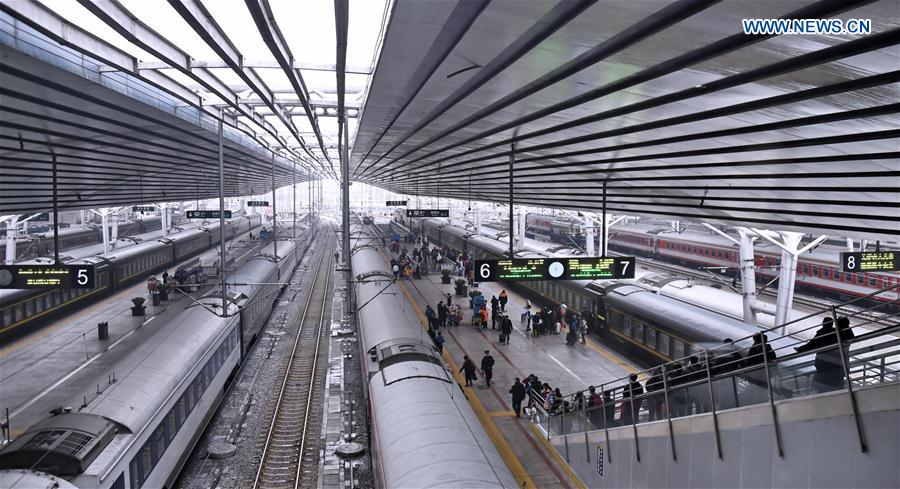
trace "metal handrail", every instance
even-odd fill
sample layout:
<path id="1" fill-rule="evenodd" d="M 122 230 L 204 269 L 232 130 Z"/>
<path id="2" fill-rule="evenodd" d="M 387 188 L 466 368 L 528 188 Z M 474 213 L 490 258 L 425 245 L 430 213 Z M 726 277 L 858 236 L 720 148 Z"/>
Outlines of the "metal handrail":
<path id="1" fill-rule="evenodd" d="M 900 329 L 898 313 L 891 311 L 848 328 L 848 333 L 837 326 L 839 309 L 888 292 L 900 290 L 899 284 L 767 329 L 748 337 L 739 339 L 734 343 L 742 343 L 761 334 L 825 314 L 832 320 L 834 336 L 819 337 L 826 342 L 817 348 L 799 352 L 784 352 L 806 342 L 797 335 L 823 326 L 818 323 L 769 340 L 763 336 L 753 355 L 749 355 L 751 347 L 736 348 L 732 345 L 721 345 L 642 372 L 650 376 L 647 386 L 650 390 L 632 396 L 628 395 L 630 376 L 601 385 L 601 390 L 595 393 L 601 400 L 600 404 L 589 405 L 588 389 L 561 397 L 559 410 L 544 411 L 541 399 L 537 403 L 536 416 L 546 419 L 547 437 L 578 432 L 566 428 L 565 419 L 570 416 L 570 424 L 583 422 L 586 431 L 591 428 L 608 430 L 609 420 L 615 422 L 615 408 L 633 410 L 630 416 L 619 416 L 635 426 L 641 422 L 671 419 L 670 409 L 678 405 L 675 417 L 693 414 L 693 406 L 697 404 L 697 414 L 711 412 L 718 441 L 717 411 L 752 404 L 769 403 L 779 451 L 782 456 L 780 434 L 774 402 L 782 398 L 801 396 L 816 392 L 846 391 L 851 400 L 862 452 L 867 449 L 853 389 L 866 385 L 900 381 L 900 338 L 895 336 Z M 856 317 L 883 307 L 900 305 L 900 298 L 860 310 L 846 311 L 845 317 Z M 760 388 L 765 389 L 767 399 L 760 398 L 742 403 L 740 394 L 755 391 L 761 394 Z M 876 323 L 880 328 L 850 338 L 853 329 Z M 730 406 L 717 406 L 719 394 L 729 401 Z M 658 407 L 663 398 L 666 417 L 660 419 Z M 825 367 L 831 377 L 828 384 L 821 380 Z M 716 393 L 723 384 L 730 384 L 727 392 Z M 879 338 L 888 338 L 875 344 L 863 344 Z M 560 419 L 558 432 L 553 427 L 556 418 Z M 602 415 L 602 428 L 596 421 L 597 415 Z M 708 394 L 698 396 L 698 387 Z M 772 352 L 777 358 L 766 361 Z M 688 362 L 693 357 L 698 357 L 696 362 Z"/>

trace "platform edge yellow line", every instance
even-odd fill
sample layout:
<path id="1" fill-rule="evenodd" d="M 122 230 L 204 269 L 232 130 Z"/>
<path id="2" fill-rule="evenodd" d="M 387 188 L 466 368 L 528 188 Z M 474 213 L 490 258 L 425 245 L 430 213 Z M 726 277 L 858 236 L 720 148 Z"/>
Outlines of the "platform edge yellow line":
<path id="1" fill-rule="evenodd" d="M 474 390 L 465 386 L 463 389 L 470 404 L 498 451 L 500 455 L 513 475 L 520 487 L 527 488 L 533 488 L 537 487 L 511 448 L 509 444 L 478 398 Z M 398 281 L 397 283 L 424 328 L 427 323 L 426 317 L 405 286 Z M 465 382 L 459 372 L 459 368 L 446 349 L 443 353 L 443 357 L 451 369 L 454 379 L 461 385 Z"/>

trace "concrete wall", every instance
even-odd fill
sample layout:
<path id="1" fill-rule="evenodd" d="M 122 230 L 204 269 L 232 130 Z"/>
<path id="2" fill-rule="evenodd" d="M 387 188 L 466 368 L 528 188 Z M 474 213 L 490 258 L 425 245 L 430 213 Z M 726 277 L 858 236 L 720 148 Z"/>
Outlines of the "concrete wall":
<path id="1" fill-rule="evenodd" d="M 587 438 L 581 433 L 553 438 L 550 442 L 589 488 L 900 488 L 900 385 L 894 384 L 867 388 L 856 393 L 869 452 L 861 452 L 849 398 L 846 392 L 825 394 L 781 401 L 776 404 L 784 451 L 783 458 L 778 455 L 769 405 L 765 404 L 721 412 L 718 417 L 723 455 L 721 461 L 717 455 L 712 415 L 706 414 L 672 420 L 677 460 L 673 460 L 667 422 L 661 421 L 637 426 L 641 462 L 636 461 L 633 432 L 630 426 L 609 430 L 609 445 L 603 431 L 589 432 Z M 605 459 L 602 478 L 597 471 L 597 445 L 610 452 L 613 460 Z"/>

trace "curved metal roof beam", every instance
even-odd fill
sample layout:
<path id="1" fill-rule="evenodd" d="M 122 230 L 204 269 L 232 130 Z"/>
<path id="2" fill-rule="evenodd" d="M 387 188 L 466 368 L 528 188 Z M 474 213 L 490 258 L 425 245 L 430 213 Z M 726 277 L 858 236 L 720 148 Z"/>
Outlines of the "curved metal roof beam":
<path id="1" fill-rule="evenodd" d="M 193 60 L 189 55 L 161 36 L 134 16 L 116 0 L 105 0 L 98 2 L 91 0 L 76 0 L 83 6 L 130 42 L 155 56 L 194 80 L 206 89 L 220 98 L 241 115 L 255 122 L 280 143 L 285 150 L 295 158 L 300 156 L 281 140 L 276 129 L 250 107 L 240 103 L 236 94 L 229 89 L 227 85 L 211 74 L 205 68 L 197 69 L 192 65 Z"/>
<path id="2" fill-rule="evenodd" d="M 294 59 L 289 47 L 278 26 L 270 6 L 267 0 L 245 0 L 246 5 L 257 26 L 258 30 L 264 41 L 284 72 L 295 91 L 306 113 L 308 119 L 313 129 L 321 151 L 331 167 L 329 169 L 316 159 L 326 173 L 330 173 L 333 177 L 337 178 L 332 162 L 326 149 L 317 120 L 309 103 L 308 90 L 299 70 L 294 68 Z"/>
<path id="3" fill-rule="evenodd" d="M 196 0 L 169 0 L 169 3 L 194 30 L 247 85 L 288 129 L 304 151 L 313 159 L 317 159 L 309 150 L 290 116 L 281 105 L 277 103 L 273 92 L 259 76 L 253 68 L 243 66 L 243 56 L 204 6 Z"/>

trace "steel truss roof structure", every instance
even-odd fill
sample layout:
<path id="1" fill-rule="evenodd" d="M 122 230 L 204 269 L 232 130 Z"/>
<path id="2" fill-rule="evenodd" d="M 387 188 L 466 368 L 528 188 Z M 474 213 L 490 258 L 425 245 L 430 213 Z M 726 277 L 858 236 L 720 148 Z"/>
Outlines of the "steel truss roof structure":
<path id="1" fill-rule="evenodd" d="M 616 212 L 895 240 L 900 233 L 900 83 L 900 17 L 896 1 L 839 0 L 760 2 L 721 2 L 714 0 L 616 2 L 587 0 L 532 2 L 475 0 L 450 2 L 400 2 L 394 7 L 351 156 L 352 178 L 398 192 L 498 202 L 508 201 L 511 162 L 514 158 L 513 185 L 516 203 L 598 211 L 605 188 L 608 208 Z M 745 35 L 741 29 L 741 18 L 798 18 L 872 19 L 871 35 Z"/>
<path id="2" fill-rule="evenodd" d="M 293 91 L 273 91 L 257 73 L 257 65 L 249 63 L 200 1 L 170 1 L 170 5 L 221 59 L 198 61 L 133 15 L 118 1 L 78 0 L 81 5 L 155 60 L 142 60 L 68 21 L 40 1 L 0 2 L 0 171 L 0 214 L 49 209 L 52 205 L 52 169 L 56 161 L 60 210 L 121 205 L 125 203 L 204 199 L 218 195 L 218 120 L 224 121 L 225 196 L 259 194 L 281 186 L 316 178 L 337 176 L 331 157 L 333 149 L 324 142 L 318 123 L 317 109 L 330 116 L 329 106 L 312 106 L 303 76 L 266 0 L 247 1 L 248 10 L 274 59 L 257 62 L 267 68 L 280 67 Z M 228 68 L 243 85 L 229 84 L 213 67 Z M 312 131 L 298 128 L 300 120 Z M 304 137 L 312 137 L 313 146 Z"/>

